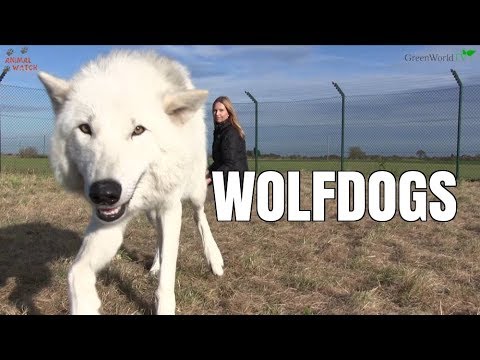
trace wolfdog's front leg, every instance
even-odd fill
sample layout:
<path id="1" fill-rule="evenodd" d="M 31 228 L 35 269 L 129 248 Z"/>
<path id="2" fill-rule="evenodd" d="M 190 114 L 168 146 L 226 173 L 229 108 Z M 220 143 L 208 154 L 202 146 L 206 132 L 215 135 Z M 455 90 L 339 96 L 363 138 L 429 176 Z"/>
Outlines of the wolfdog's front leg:
<path id="1" fill-rule="evenodd" d="M 180 201 L 172 203 L 168 207 L 159 211 L 162 227 L 162 238 L 160 262 L 159 286 L 156 293 L 157 303 L 157 314 L 175 314 L 175 295 L 174 291 L 175 285 L 176 266 L 178 251 L 182 217 L 182 205 Z"/>
<path id="2" fill-rule="evenodd" d="M 157 210 L 151 210 L 146 213 L 149 221 L 153 225 L 157 232 L 157 244 L 154 258 L 153 263 L 150 269 L 150 273 L 153 275 L 158 275 L 160 268 L 160 260 L 161 256 L 160 252 L 162 248 L 163 238 L 163 233 L 160 214 L 157 214 Z"/>
<path id="3" fill-rule="evenodd" d="M 123 231 L 126 225 L 103 225 L 98 223 L 93 217 L 87 229 L 83 243 L 74 263 L 71 268 L 68 276 L 70 305 L 72 314 L 99 314 L 101 303 L 95 287 L 96 279 L 96 274 L 111 260 L 118 250 L 123 240 Z"/>

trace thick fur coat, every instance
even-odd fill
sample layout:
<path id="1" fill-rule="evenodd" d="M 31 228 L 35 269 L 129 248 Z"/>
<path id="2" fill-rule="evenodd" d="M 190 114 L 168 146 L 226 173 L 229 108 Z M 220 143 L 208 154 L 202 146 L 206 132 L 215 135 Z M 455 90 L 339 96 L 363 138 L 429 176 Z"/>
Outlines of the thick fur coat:
<path id="1" fill-rule="evenodd" d="M 196 221 L 207 261 L 216 275 L 223 275 L 223 259 L 212 235 L 204 211 L 206 192 L 205 172 L 207 168 L 206 133 L 204 105 L 208 94 L 206 90 L 195 89 L 186 67 L 175 61 L 152 52 L 116 51 L 88 63 L 70 80 L 61 79 L 44 72 L 38 74 L 51 99 L 56 118 L 55 128 L 51 143 L 50 163 L 56 178 L 67 190 L 81 193 L 92 206 L 92 217 L 86 231 L 82 246 L 68 274 L 71 314 L 98 314 L 102 304 L 95 289 L 96 275 L 114 256 L 120 247 L 127 224 L 135 215 L 145 212 L 158 233 L 158 246 L 151 272 L 159 275 L 159 285 L 156 293 L 158 314 L 175 314 L 175 278 L 183 200 L 189 200 L 193 206 Z"/>

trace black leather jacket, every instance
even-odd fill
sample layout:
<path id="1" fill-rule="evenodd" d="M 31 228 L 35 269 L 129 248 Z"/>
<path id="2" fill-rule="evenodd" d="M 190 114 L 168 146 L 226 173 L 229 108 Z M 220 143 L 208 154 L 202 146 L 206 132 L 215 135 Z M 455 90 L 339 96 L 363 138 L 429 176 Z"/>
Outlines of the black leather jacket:
<path id="1" fill-rule="evenodd" d="M 224 183 L 226 184 L 228 177 L 228 171 L 240 171 L 240 178 L 242 186 L 243 182 L 244 171 L 248 170 L 245 139 L 241 137 L 237 131 L 232 125 L 229 119 L 221 123 L 215 123 L 214 138 L 213 137 L 212 151 L 213 163 L 209 166 L 210 178 L 212 171 L 224 171 Z"/>

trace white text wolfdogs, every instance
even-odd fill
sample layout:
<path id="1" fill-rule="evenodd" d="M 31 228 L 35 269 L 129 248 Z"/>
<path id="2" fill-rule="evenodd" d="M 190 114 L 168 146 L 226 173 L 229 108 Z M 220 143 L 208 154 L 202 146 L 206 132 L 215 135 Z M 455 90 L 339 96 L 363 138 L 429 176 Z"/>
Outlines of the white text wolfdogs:
<path id="1" fill-rule="evenodd" d="M 71 312 L 75 314 L 99 314 L 101 303 L 95 288 L 96 275 L 114 256 L 122 243 L 124 231 L 129 220 L 138 213 L 145 212 L 158 233 L 158 246 L 151 272 L 160 274 L 157 293 L 157 314 L 175 314 L 174 288 L 182 211 L 182 200 L 190 200 L 194 207 L 195 219 L 203 244 L 206 259 L 216 275 L 223 275 L 223 259 L 211 233 L 204 211 L 206 192 L 205 172 L 207 167 L 206 132 L 203 106 L 208 94 L 207 90 L 195 90 L 185 67 L 174 61 L 154 54 L 128 51 L 117 51 L 89 63 L 68 82 L 43 72 L 38 74 L 50 96 L 56 116 L 56 124 L 51 146 L 50 162 L 57 180 L 69 190 L 82 193 L 92 206 L 93 212 L 80 250 L 68 275 Z"/>

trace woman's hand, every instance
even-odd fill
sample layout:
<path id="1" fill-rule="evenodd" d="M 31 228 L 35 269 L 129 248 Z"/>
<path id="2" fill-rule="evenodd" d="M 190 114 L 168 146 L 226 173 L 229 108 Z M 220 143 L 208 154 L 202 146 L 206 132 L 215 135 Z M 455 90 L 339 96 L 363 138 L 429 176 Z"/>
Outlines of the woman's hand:
<path id="1" fill-rule="evenodd" d="M 208 169 L 207 169 L 205 174 L 206 180 L 206 182 L 207 186 L 211 184 L 212 182 L 212 178 L 210 177 L 210 173 Z"/>

